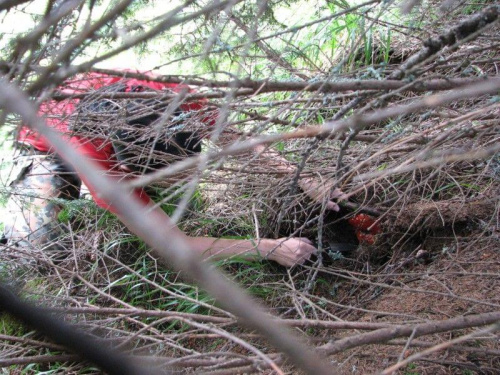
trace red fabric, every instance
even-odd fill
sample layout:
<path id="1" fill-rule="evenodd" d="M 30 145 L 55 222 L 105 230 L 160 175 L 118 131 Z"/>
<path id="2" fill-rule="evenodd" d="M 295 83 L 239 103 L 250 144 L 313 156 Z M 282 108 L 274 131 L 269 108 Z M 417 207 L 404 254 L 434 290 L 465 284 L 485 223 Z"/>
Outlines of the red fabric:
<path id="1" fill-rule="evenodd" d="M 355 233 L 360 243 L 368 244 L 369 245 L 373 245 L 376 240 L 375 236 L 381 232 L 380 226 L 376 219 L 371 216 L 364 214 L 357 214 L 348 220 L 349 224 L 355 228 Z"/>
<path id="2" fill-rule="evenodd" d="M 68 129 L 68 118 L 74 111 L 79 101 L 76 97 L 57 101 L 50 101 L 40 104 L 39 114 L 45 118 L 47 125 L 60 132 L 67 141 L 77 150 L 85 156 L 97 163 L 109 176 L 118 180 L 125 178 L 125 173 L 118 168 L 118 162 L 115 157 L 112 144 L 103 139 L 87 139 L 83 137 L 71 134 Z M 147 87 L 156 90 L 169 89 L 176 92 L 187 89 L 191 91 L 188 86 L 176 84 L 156 82 L 131 78 L 124 79 L 116 76 L 110 76 L 97 73 L 87 73 L 66 81 L 59 91 L 66 94 L 79 94 L 94 90 L 117 83 L 122 83 L 126 85 L 128 90 L 137 86 Z M 22 127 L 18 139 L 21 142 L 30 144 L 36 149 L 43 152 L 51 152 L 51 146 L 45 139 L 27 127 Z M 82 179 L 89 189 L 94 199 L 98 205 L 111 211 L 116 212 L 111 205 L 101 199 L 92 185 L 83 177 Z M 196 111 L 202 109 L 205 105 L 205 100 L 187 102 L 179 107 L 184 111 Z M 142 189 L 137 189 L 134 193 L 145 205 L 152 201 Z M 214 124 L 215 118 L 209 115 L 202 120 L 208 124 Z"/>
<path id="3" fill-rule="evenodd" d="M 365 231 L 372 232 L 376 234 L 380 233 L 381 231 L 379 224 L 377 223 L 375 218 L 366 214 L 358 214 L 353 217 L 348 220 L 348 221 L 351 225 L 357 229 L 359 229 Z"/>

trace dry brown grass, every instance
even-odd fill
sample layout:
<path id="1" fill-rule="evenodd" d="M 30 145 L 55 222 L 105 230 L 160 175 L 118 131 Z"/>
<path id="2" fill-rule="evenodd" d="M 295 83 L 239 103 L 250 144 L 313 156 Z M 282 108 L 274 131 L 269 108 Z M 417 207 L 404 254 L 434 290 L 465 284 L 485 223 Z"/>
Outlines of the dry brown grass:
<path id="1" fill-rule="evenodd" d="M 294 176 L 284 175 L 263 156 L 255 157 L 248 153 L 225 158 L 223 164 L 214 163 L 205 169 L 179 224 L 191 235 L 270 237 L 293 235 L 310 237 L 324 253 L 306 266 L 289 271 L 273 264 L 226 261 L 219 267 L 266 304 L 277 317 L 294 320 L 312 319 L 325 325 L 297 323 L 297 329 L 317 347 L 329 341 L 361 334 L 362 329 L 329 329 L 327 323 L 347 321 L 371 323 L 414 324 L 499 311 L 499 193 L 500 161 L 498 153 L 481 158 L 447 162 L 447 158 L 498 145 L 500 107 L 497 96 L 484 96 L 401 116 L 325 139 L 298 139 L 276 143 L 271 147 L 303 170 L 303 174 L 331 181 L 349 195 L 350 207 L 344 206 L 340 213 L 327 212 L 299 191 Z M 72 229 L 64 240 L 68 256 L 60 257 L 39 253 L 38 264 L 16 278 L 26 280 L 25 293 L 51 306 L 81 308 L 79 312 L 64 313 L 64 318 L 139 356 L 152 355 L 176 362 L 187 373 L 204 370 L 219 373 L 272 373 L 253 350 L 257 348 L 291 373 L 297 373 L 256 334 L 236 327 L 234 317 L 214 305 L 212 300 L 197 288 L 180 281 L 179 275 L 146 253 L 146 247 L 113 218 L 87 203 L 65 225 Z M 243 138 L 318 125 L 318 117 L 330 120 L 353 100 L 353 93 L 333 95 L 302 91 L 292 97 L 274 93 L 234 97 L 229 104 L 230 116 L 221 129 Z M 498 76 L 498 23 L 473 40 L 445 49 L 414 71 L 415 78 L 424 82 L 431 79 Z M 500 365 L 498 334 L 490 333 L 444 351 L 437 352 L 400 371 L 404 374 L 496 374 Z M 468 329 L 365 346 L 360 346 L 330 357 L 339 374 L 364 374 L 379 371 L 431 344 L 444 342 L 473 331 Z M 361 245 L 349 253 L 336 253 L 335 243 L 358 245 L 354 232 L 345 220 L 363 209 L 379 211 L 383 232 L 374 245 Z M 363 92 L 356 110 L 360 113 L 417 101 L 427 94 L 411 89 Z M 402 35 L 394 47 L 393 60 L 384 73 L 393 73 L 404 59 L 420 50 L 421 39 L 444 32 L 431 20 L 420 33 Z M 60 352 L 49 344 L 29 342 L 25 338 L 41 339 L 31 332 L 19 342 L 5 337 L 0 349 L 5 358 L 19 358 Z M 179 202 L 178 191 L 159 182 L 157 194 L 166 202 Z M 91 137 L 102 134 L 102 128 L 85 124 L 79 129 Z M 12 262 L 20 253 L 8 248 L 1 253 L 2 260 Z M 97 123 L 111 129 L 120 125 L 115 117 Z M 64 364 L 64 373 L 79 372 L 80 366 Z M 463 16 L 448 17 L 446 30 L 458 22 Z M 341 79 L 359 79 L 356 71 L 344 74 Z M 13 336 L 17 331 L 4 326 L 2 334 Z M 228 104 L 221 100 L 211 99 L 214 108 Z M 126 316 L 106 308 L 128 309 Z M 207 142 L 204 149 L 217 149 L 221 146 Z M 244 340 L 249 346 L 244 348 L 234 337 Z M 154 316 L 155 311 L 166 312 L 164 316 Z M 38 372 L 49 367 L 41 364 Z M 397 171 L 403 165 L 408 171 Z"/>

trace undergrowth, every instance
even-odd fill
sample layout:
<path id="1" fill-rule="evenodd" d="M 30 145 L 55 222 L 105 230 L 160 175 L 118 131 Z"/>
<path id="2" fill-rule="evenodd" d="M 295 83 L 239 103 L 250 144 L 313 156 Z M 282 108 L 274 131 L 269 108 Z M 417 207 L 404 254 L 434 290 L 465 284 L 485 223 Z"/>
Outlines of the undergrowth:
<path id="1" fill-rule="evenodd" d="M 329 212 L 301 192 L 293 174 L 284 174 L 262 155 L 241 154 L 230 156 L 200 172 L 195 190 L 189 191 L 189 179 L 173 187 L 159 184 L 148 190 L 166 213 L 174 217 L 188 190 L 190 199 L 177 224 L 189 235 L 239 239 L 276 238 L 287 236 L 308 237 L 322 251 L 303 266 L 289 270 L 263 259 L 247 260 L 236 257 L 211 263 L 276 316 L 295 322 L 294 330 L 310 339 L 309 344 L 316 347 L 360 334 L 360 330 L 327 328 L 332 322 L 385 323 L 407 325 L 498 311 L 499 187 L 500 157 L 497 153 L 457 160 L 459 156 L 485 150 L 498 142 L 499 95 L 490 95 L 393 116 L 363 128 L 348 128 L 325 137 L 282 140 L 269 146 L 306 176 L 330 181 L 349 196 L 339 212 Z M 162 260 L 114 216 L 88 199 L 55 201 L 63 207 L 57 218 L 68 234 L 57 241 L 63 248 L 59 254 L 21 252 L 14 246 L 7 246 L 0 252 L 0 276 L 27 299 L 46 306 L 88 309 L 78 313 L 61 313 L 62 318 L 135 355 L 164 357 L 176 362 L 181 371 L 262 372 L 267 365 L 247 347 L 240 346 L 235 337 L 260 350 L 291 373 L 295 372 L 260 335 L 236 326 L 236 319 L 193 282 Z M 239 72 L 233 77 L 313 83 L 335 83 L 362 80 L 383 81 L 424 47 L 424 41 L 445 31 L 492 2 L 456 5 L 441 14 L 434 2 L 427 2 L 407 16 L 388 3 L 353 11 L 330 20 L 261 40 L 267 43 L 247 45 L 246 32 L 207 15 L 170 53 L 199 54 L 205 47 L 194 42 L 215 31 L 209 27 L 217 24 L 216 51 L 204 57 L 195 70 L 204 73 L 196 78 L 228 79 L 222 71 Z M 393 108 L 422 100 L 430 95 L 416 84 L 440 80 L 498 76 L 498 25 L 494 25 L 459 45 L 446 47 L 410 71 L 404 79 L 409 90 L 352 90 L 341 93 L 298 91 L 254 92 L 250 95 L 228 95 L 230 102 L 217 99 L 210 103 L 218 108 L 229 105 L 228 130 L 245 139 L 260 135 L 283 133 L 330 124 L 341 110 L 344 118 L 361 116 L 384 107 Z M 491 333 L 477 338 L 475 352 L 469 345 L 434 353 L 399 370 L 404 374 L 492 373 L 498 368 L 498 335 Z M 427 347 L 469 332 L 461 331 L 380 343 L 341 352 L 329 357 L 341 373 L 372 373 Z M 43 339 L 14 320 L 0 316 L 0 334 L 5 335 L 0 351 L 8 358 L 66 354 L 45 342 L 30 343 L 21 339 Z M 7 368 L 13 373 L 93 373 L 97 369 L 71 362 L 55 361 Z M 360 243 L 347 220 L 360 211 L 374 215 L 383 229 L 373 244 Z M 288 28 L 271 9 L 261 17 L 269 23 L 254 32 L 261 37 Z M 324 3 L 313 19 L 347 9 L 351 5 L 344 1 Z M 251 25 L 255 5 L 242 3 L 241 18 Z M 204 150 L 221 148 L 206 141 Z M 282 4 L 285 14 L 296 2 Z M 105 308 L 134 310 L 121 314 Z M 303 322 L 308 318 L 318 323 L 312 327 Z M 440 90 L 442 97 L 450 91 Z"/>

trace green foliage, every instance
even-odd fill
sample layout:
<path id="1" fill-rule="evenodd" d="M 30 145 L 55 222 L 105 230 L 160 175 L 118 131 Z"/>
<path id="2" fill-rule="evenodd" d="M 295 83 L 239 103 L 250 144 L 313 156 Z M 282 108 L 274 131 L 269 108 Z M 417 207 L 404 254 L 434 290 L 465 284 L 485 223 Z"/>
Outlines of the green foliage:
<path id="1" fill-rule="evenodd" d="M 420 375 L 420 372 L 416 371 L 417 366 L 416 365 L 415 363 L 411 363 L 407 365 L 406 369 L 407 369 L 404 373 L 404 375 Z"/>
<path id="2" fill-rule="evenodd" d="M 254 0 L 239 3 L 231 13 L 250 29 L 249 33 L 232 21 L 228 13 L 208 14 L 180 28 L 167 30 L 154 41 L 141 43 L 134 47 L 134 52 L 146 58 L 157 49 L 163 60 L 173 59 L 181 61 L 179 70 L 170 73 L 202 74 L 206 77 L 229 79 L 245 77 L 289 81 L 298 79 L 295 69 L 303 73 L 309 82 L 362 78 L 383 79 L 385 66 L 391 63 L 391 52 L 399 29 L 381 21 L 398 17 L 397 13 L 385 12 L 387 5 L 361 9 L 301 28 L 299 26 L 346 9 L 353 5 L 345 0 L 307 2 L 303 0 L 269 1 L 265 9 L 259 9 L 262 2 Z M 96 230 L 106 232 L 102 241 L 97 243 L 97 260 L 82 260 L 83 266 L 77 271 L 102 291 L 123 302 L 143 309 L 209 314 L 215 302 L 207 293 L 193 285 L 179 281 L 181 275 L 161 265 L 147 253 L 148 247 L 143 240 L 125 231 L 114 215 L 96 206 L 92 201 L 82 199 L 73 201 L 55 200 L 63 206 L 57 219 L 64 223 L 84 223 L 75 227 L 74 233 L 79 234 Z M 301 277 L 309 270 L 305 268 L 285 275 L 277 265 L 235 257 L 213 265 L 228 271 L 228 277 L 241 285 L 253 295 L 274 304 L 292 293 L 282 281 L 284 275 L 297 291 L 307 287 Z M 253 105 L 268 101 L 268 105 L 252 108 L 252 113 L 272 117 L 279 112 L 280 120 L 289 121 L 290 125 L 269 124 L 257 131 L 273 133 L 292 131 L 302 124 L 323 124 L 333 116 L 344 99 L 316 101 L 307 108 L 294 99 L 307 99 L 310 94 L 281 92 L 247 98 Z M 142 0 L 133 2 L 125 12 L 85 41 L 72 54 L 68 60 L 93 56 L 101 47 L 106 53 L 128 37 L 134 36 L 158 24 L 154 16 L 143 25 L 138 17 L 142 10 L 164 2 Z M 204 235 L 245 240 L 254 236 L 254 222 L 243 215 L 228 218 L 215 215 L 197 215 L 206 209 L 201 187 L 191 198 L 187 218 L 180 226 L 193 230 L 205 229 Z M 464 192 L 470 194 L 482 191 L 479 181 L 442 179 L 436 182 L 426 182 L 425 191 L 419 196 L 431 199 L 448 198 Z M 319 307 L 328 307 L 328 300 L 343 299 L 341 283 L 319 273 L 312 296 L 326 296 L 317 299 Z M 67 295 L 74 293 L 88 304 L 103 305 L 103 295 L 94 292 L 73 278 L 76 269 L 70 268 L 70 276 L 60 273 L 57 277 L 69 277 Z M 381 126 L 385 143 L 398 139 L 413 131 L 413 123 L 397 118 Z M 33 61 L 38 61 L 60 50 L 61 45 L 51 44 L 47 34 L 32 51 Z M 50 31 L 62 41 L 70 40 L 81 29 L 75 18 L 68 17 L 61 29 Z M 182 194 L 168 191 L 168 199 L 160 188 L 151 194 L 168 200 L 160 206 L 169 216 L 175 212 Z M 273 147 L 295 164 L 301 160 L 301 152 L 288 152 L 293 147 L 297 150 L 306 143 L 277 142 Z M 157 323 L 156 318 L 144 318 L 139 321 L 165 331 L 181 332 L 188 327 L 178 322 Z M 1 316 L 0 330 L 8 334 L 25 335 L 24 328 Z M 416 178 L 410 173 L 396 176 L 389 187 L 400 192 Z M 51 373 L 64 372 L 64 365 L 56 362 L 49 370 L 39 365 L 28 365 L 22 373 L 38 372 Z M 133 322 L 109 319 L 110 328 L 134 332 Z M 44 278 L 35 278 L 25 284 L 27 290 L 50 289 Z M 314 154 L 317 168 L 335 159 L 330 155 L 323 155 L 332 148 Z M 86 1 L 87 6 L 98 5 L 105 9 L 117 4 L 118 0 L 108 1 Z M 265 229 L 271 221 L 268 211 L 259 212 L 259 222 Z M 271 103 L 280 100 L 294 102 L 289 110 L 278 112 L 281 108 Z M 235 199 L 237 204 L 253 198 L 253 192 L 244 191 Z M 243 132 L 254 130 L 255 121 L 237 126 Z M 390 158 L 374 167 L 380 171 L 392 167 Z M 405 375 L 418 375 L 417 366 L 412 363 L 405 370 Z M 329 251 L 331 261 L 343 260 L 343 253 Z M 251 116 L 240 112 L 231 117 L 243 122 Z M 202 8 L 205 2 L 195 2 L 185 13 Z M 376 195 L 383 200 L 390 199 L 390 192 L 383 191 Z M 308 315 L 315 308 L 306 304 L 302 310 Z M 14 39 L 6 42 L 9 51 L 15 47 Z M 213 341 L 208 349 L 215 350 L 221 342 Z M 249 39 L 249 34 L 262 39 L 263 44 Z M 265 38 L 285 29 L 289 30 L 275 37 Z M 18 61 L 31 64 L 23 54 Z M 355 159 L 353 151 L 348 157 Z M 96 371 L 85 369 L 82 373 Z M 96 11 L 95 17 L 103 15 Z"/>
<path id="3" fill-rule="evenodd" d="M 468 3 L 463 7 L 459 7 L 457 11 L 459 14 L 468 15 L 473 14 L 484 9 L 487 6 L 493 4 L 497 2 L 496 0 L 479 0 L 479 1 Z"/>
<path id="4" fill-rule="evenodd" d="M 154 5 L 155 1 L 156 0 L 135 0 L 127 7 L 125 11 L 121 13 L 120 17 L 121 17 L 125 20 L 130 20 L 135 21 L 137 20 L 136 16 L 138 11 L 139 11 L 150 5 Z M 110 2 L 114 5 L 115 5 L 120 1 L 114 0 L 116 1 Z"/>
<path id="5" fill-rule="evenodd" d="M 22 336 L 28 332 L 24 326 L 16 320 L 10 317 L 10 315 L 4 314 L 0 314 L 0 334 L 4 335 L 17 336 Z"/>
<path id="6" fill-rule="evenodd" d="M 234 281 L 240 285 L 252 295 L 264 299 L 271 299 L 279 293 L 277 289 L 267 285 L 267 281 L 270 279 L 269 274 L 267 271 L 270 265 L 259 261 L 259 259 L 249 260 L 236 257 L 232 257 L 231 259 L 223 260 L 216 263 L 219 267 L 229 268 L 230 273 Z"/>
<path id="7" fill-rule="evenodd" d="M 148 309 L 154 309 L 194 313 L 207 313 L 206 307 L 202 307 L 201 303 L 213 304 L 213 299 L 197 287 L 187 284 L 176 283 L 175 280 L 178 276 L 176 272 L 170 270 L 158 269 L 154 261 L 150 258 L 146 256 L 140 256 L 131 267 L 134 271 L 131 273 L 117 270 L 113 276 L 118 276 L 103 290 L 111 293 L 126 302 L 136 307 Z M 171 290 L 173 293 L 167 293 L 166 290 Z"/>
<path id="8" fill-rule="evenodd" d="M 86 220 L 90 217 L 94 217 L 99 218 L 95 224 L 97 229 L 104 228 L 112 223 L 115 223 L 119 220 L 112 213 L 98 206 L 94 201 L 87 199 L 65 200 L 67 199 L 54 199 L 54 201 L 62 206 L 62 208 L 58 215 L 58 219 L 60 222 L 67 223 L 71 221 L 80 221 L 82 222 Z"/>

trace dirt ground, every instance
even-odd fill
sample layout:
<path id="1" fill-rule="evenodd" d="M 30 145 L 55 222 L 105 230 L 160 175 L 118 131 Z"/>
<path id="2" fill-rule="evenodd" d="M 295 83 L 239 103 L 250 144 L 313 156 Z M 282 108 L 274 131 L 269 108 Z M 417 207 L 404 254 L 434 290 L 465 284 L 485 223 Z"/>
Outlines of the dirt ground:
<path id="1" fill-rule="evenodd" d="M 436 321 L 467 315 L 496 311 L 500 303 L 500 236 L 499 217 L 493 203 L 475 201 L 468 204 L 454 202 L 440 203 L 426 203 L 409 207 L 406 216 L 398 218 L 393 227 L 418 227 L 425 222 L 427 232 L 413 233 L 409 240 L 391 249 L 392 253 L 378 270 L 374 270 L 371 278 L 365 275 L 361 278 L 365 286 L 356 291 L 355 298 L 349 286 L 345 285 L 343 305 L 355 306 L 357 310 L 336 311 L 344 319 L 351 321 L 403 323 Z M 500 343 L 496 335 L 485 335 L 475 340 L 467 341 L 449 350 L 439 351 L 403 368 L 399 373 L 407 375 L 428 374 L 500 374 Z M 398 360 L 425 349 L 429 343 L 436 344 L 450 340 L 474 330 L 463 330 L 450 333 L 426 336 L 409 340 L 395 340 L 389 345 L 373 345 L 357 348 L 335 356 L 334 360 L 339 366 L 339 374 L 363 374 L 374 373 L 395 364 Z M 370 248 L 360 250 L 359 256 L 366 261 Z M 341 333 L 338 337 L 356 335 L 354 331 Z M 385 250 L 378 249 L 379 257 Z"/>

